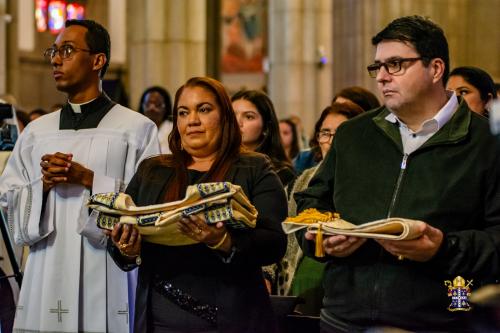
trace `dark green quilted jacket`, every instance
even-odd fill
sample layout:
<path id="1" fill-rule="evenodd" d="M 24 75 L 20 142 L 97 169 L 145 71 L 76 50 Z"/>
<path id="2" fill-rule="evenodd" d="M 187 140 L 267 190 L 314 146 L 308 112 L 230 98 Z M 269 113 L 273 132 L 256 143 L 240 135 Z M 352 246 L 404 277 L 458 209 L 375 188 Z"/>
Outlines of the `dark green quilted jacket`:
<path id="1" fill-rule="evenodd" d="M 355 118 L 345 123 L 338 129 L 332 148 L 307 189 L 295 195 L 299 211 L 313 207 L 323 210 L 336 211 L 346 220 L 358 224 L 391 216 L 422 220 L 443 231 L 445 238 L 437 255 L 429 262 L 419 263 L 406 260 L 400 261 L 371 239 L 349 257 L 340 259 L 329 257 L 325 277 L 324 311 L 338 320 L 365 326 L 388 325 L 414 330 L 442 329 L 454 331 L 455 327 L 462 328 L 465 312 L 451 312 L 447 310 L 450 303 L 444 281 L 453 279 L 459 275 L 468 280 L 473 279 L 473 290 L 485 284 L 497 281 L 500 273 L 500 148 L 489 130 L 487 119 L 472 113 L 464 101 L 447 124 L 417 150 L 408 156 L 404 156 L 398 126 L 384 119 L 390 111 L 383 107 Z M 300 235 L 305 253 L 314 256 L 314 246 Z"/>

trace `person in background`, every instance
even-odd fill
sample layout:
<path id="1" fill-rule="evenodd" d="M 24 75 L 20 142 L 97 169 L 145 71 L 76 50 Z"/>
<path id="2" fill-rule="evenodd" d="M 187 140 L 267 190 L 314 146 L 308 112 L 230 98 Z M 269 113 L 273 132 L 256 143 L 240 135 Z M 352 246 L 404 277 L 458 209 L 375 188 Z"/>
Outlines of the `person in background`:
<path id="1" fill-rule="evenodd" d="M 332 100 L 332 103 L 342 103 L 357 106 L 364 111 L 369 111 L 378 108 L 380 104 L 376 96 L 365 88 L 355 86 L 349 87 L 343 89 L 336 94 Z M 297 173 L 300 174 L 306 169 L 310 168 L 316 164 L 319 156 L 318 151 L 312 152 L 317 144 L 316 137 L 313 135 L 309 142 L 309 148 L 301 150 L 294 162 L 294 167 Z"/>
<path id="2" fill-rule="evenodd" d="M 49 114 L 50 113 L 51 113 L 55 111 L 61 110 L 64 105 L 65 104 L 60 103 L 57 103 L 53 104 L 50 108 Z"/>
<path id="3" fill-rule="evenodd" d="M 32 110 L 29 114 L 29 118 L 30 122 L 48 113 L 48 112 L 41 108 L 39 108 Z"/>
<path id="4" fill-rule="evenodd" d="M 294 114 L 290 115 L 288 119 L 292 121 L 295 124 L 297 132 L 299 144 L 299 149 L 303 150 L 306 146 L 307 148 L 308 141 L 309 139 L 304 130 L 302 119 L 298 116 Z"/>
<path id="5" fill-rule="evenodd" d="M 295 123 L 288 119 L 284 119 L 279 121 L 280 136 L 283 147 L 287 156 L 289 160 L 293 162 L 293 161 L 299 152 L 299 141 L 296 127 Z"/>
<path id="6" fill-rule="evenodd" d="M 318 162 L 322 160 L 324 156 L 322 155 L 319 142 L 318 141 L 318 135 L 322 121 L 323 121 L 322 117 L 327 115 L 326 110 L 331 109 L 333 105 L 336 105 L 334 109 L 338 109 L 338 104 L 345 104 L 349 106 L 348 108 L 344 108 L 341 114 L 350 119 L 366 111 L 356 104 L 348 101 L 344 101 L 338 102 L 339 98 L 334 98 L 332 105 L 323 110 L 320 118 L 318 122 L 316 122 L 313 135 L 309 142 L 309 149 L 301 151 L 297 156 L 294 162 L 294 167 L 297 173 L 300 174 L 305 170 L 317 165 Z"/>
<path id="7" fill-rule="evenodd" d="M 153 121 L 158 126 L 158 140 L 159 138 L 161 152 L 165 154 L 170 152 L 168 144 L 168 137 L 171 132 L 173 127 L 172 120 L 172 106 L 170 94 L 164 88 L 157 86 L 153 86 L 144 91 L 141 97 L 138 111 Z"/>
<path id="8" fill-rule="evenodd" d="M 141 206 L 175 201 L 184 197 L 187 186 L 200 183 L 227 181 L 240 186 L 258 212 L 256 227 L 252 229 L 226 228 L 222 221 L 215 225 L 208 225 L 204 218 L 194 215 L 183 218 L 177 223 L 179 232 L 193 240 L 195 245 L 171 246 L 151 243 L 141 239 L 136 228 L 118 224 L 113 230 L 109 249 L 119 266 L 127 270 L 136 267 L 140 254 L 139 279 L 137 293 L 135 332 L 208 332 L 269 333 L 276 332 L 276 324 L 268 295 L 266 291 L 260 267 L 281 259 L 286 249 L 286 237 L 281 228 L 281 223 L 286 216 L 286 197 L 283 187 L 270 162 L 264 155 L 242 149 L 240 130 L 229 98 L 222 84 L 214 79 L 203 77 L 193 77 L 177 90 L 174 103 L 173 131 L 169 138 L 172 154 L 153 157 L 144 161 L 126 189 L 136 204 Z"/>
<path id="9" fill-rule="evenodd" d="M 380 103 L 377 97 L 373 93 L 366 89 L 358 86 L 354 86 L 352 87 L 348 87 L 343 89 L 334 96 L 332 103 L 336 102 L 339 103 L 351 102 L 361 107 L 364 111 L 368 111 L 379 107 Z"/>
<path id="10" fill-rule="evenodd" d="M 469 66 L 465 66 L 463 67 L 458 67 L 452 70 L 448 79 L 446 88 L 455 92 L 456 95 L 463 97 L 472 111 L 487 117 L 489 113 L 488 109 L 492 101 L 497 98 L 496 90 L 492 79 L 490 75 L 480 68 Z"/>
<path id="11" fill-rule="evenodd" d="M 320 316 L 321 332 L 361 332 L 386 326 L 417 332 L 467 332 L 468 311 L 453 311 L 458 308 L 449 296 L 443 281 L 473 281 L 472 290 L 497 281 L 500 274 L 500 152 L 495 137 L 490 133 L 487 119 L 471 111 L 466 103 L 444 87 L 450 70 L 448 44 L 443 30 L 429 19 L 419 16 L 408 16 L 395 19 L 371 39 L 375 49 L 374 63 L 367 67 L 368 74 L 375 79 L 385 106 L 349 120 L 337 129 L 332 146 L 306 189 L 295 194 L 298 214 L 308 208 L 339 213 L 341 218 L 357 225 L 391 217 L 408 218 L 421 221 L 415 225 L 421 236 L 411 240 L 387 240 L 338 235 L 327 236 L 321 244 L 326 256 L 318 259 L 327 262 L 324 275 L 325 296 Z M 314 257 L 315 237 L 311 232 L 299 231 L 297 235 L 304 254 Z"/>
<path id="12" fill-rule="evenodd" d="M 18 123 L 19 132 L 22 132 L 26 126 L 27 126 L 30 121 L 30 119 L 29 117 L 24 111 L 20 110 L 16 110 L 16 116 Z"/>
<path id="13" fill-rule="evenodd" d="M 159 152 L 156 126 L 147 118 L 110 100 L 100 88 L 110 60 L 110 36 L 103 26 L 92 20 L 68 20 L 53 44 L 43 53 L 52 68 L 56 88 L 67 95 L 67 102 L 60 111 L 53 112 L 29 124 L 19 137 L 0 179 L 0 207 L 6 209 L 9 222 L 14 232 L 14 241 L 19 245 L 29 245 L 30 249 L 16 311 L 14 332 L 131 332 L 128 315 L 133 313 L 133 291 L 135 287 L 135 275 L 124 273 L 114 265 L 106 250 L 106 237 L 96 225 L 87 224 L 89 213 L 86 203 L 91 193 L 110 192 L 123 190 L 142 160 Z M 129 284 L 134 287 L 129 294 Z"/>
<path id="14" fill-rule="evenodd" d="M 278 122 L 272 102 L 268 96 L 263 92 L 255 90 L 242 90 L 233 95 L 231 99 L 232 103 L 240 128 L 242 136 L 242 144 L 249 150 L 265 154 L 270 158 L 275 169 L 280 179 L 285 187 L 294 179 L 296 175 L 292 165 L 286 154 L 281 142 L 279 126 Z"/>
<path id="15" fill-rule="evenodd" d="M 303 255 L 298 243 L 294 234 L 290 234 L 288 238 L 287 252 L 277 268 L 277 285 L 276 290 L 278 294 L 286 296 L 291 295 L 298 296 L 305 300 L 305 304 L 299 304 L 295 310 L 305 315 L 318 316 L 323 295 L 323 289 L 321 285 L 323 277 L 324 264 Z M 360 107 L 352 103 L 332 103 L 332 105 L 324 109 L 315 125 L 314 135 L 311 141 L 311 146 L 317 165 L 304 171 L 294 182 L 289 195 L 288 204 L 288 216 L 297 216 L 294 194 L 307 188 L 311 179 L 315 174 L 321 162 L 326 155 L 330 148 L 334 139 L 337 128 L 346 121 L 364 112 Z"/>

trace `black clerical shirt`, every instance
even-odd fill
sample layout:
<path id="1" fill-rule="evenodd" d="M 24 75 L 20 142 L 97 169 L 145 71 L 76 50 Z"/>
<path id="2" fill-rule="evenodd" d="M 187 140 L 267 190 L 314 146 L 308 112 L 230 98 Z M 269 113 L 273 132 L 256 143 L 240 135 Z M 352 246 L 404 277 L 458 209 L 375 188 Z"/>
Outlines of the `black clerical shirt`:
<path id="1" fill-rule="evenodd" d="M 110 100 L 108 96 L 104 93 L 103 93 L 91 102 L 80 105 L 81 113 L 74 112 L 69 102 L 64 105 L 61 111 L 59 129 L 64 130 L 71 129 L 75 130 L 92 128 L 96 128 L 107 113 L 116 103 Z"/>

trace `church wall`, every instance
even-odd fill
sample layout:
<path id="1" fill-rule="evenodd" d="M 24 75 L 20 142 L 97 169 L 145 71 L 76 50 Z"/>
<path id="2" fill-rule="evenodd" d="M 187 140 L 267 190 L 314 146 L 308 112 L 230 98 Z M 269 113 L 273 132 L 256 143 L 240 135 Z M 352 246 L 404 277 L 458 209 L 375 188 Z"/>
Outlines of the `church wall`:
<path id="1" fill-rule="evenodd" d="M 500 0 L 326 0 L 268 0 L 269 54 L 268 91 L 276 105 L 279 118 L 295 114 L 301 115 L 308 127 L 312 126 L 322 108 L 330 101 L 336 91 L 346 86 L 361 85 L 376 92 L 376 83 L 366 74 L 366 66 L 373 61 L 374 50 L 370 41 L 371 37 L 393 19 L 400 16 L 414 14 L 429 16 L 444 28 L 450 44 L 451 67 L 470 65 L 481 67 L 490 73 L 496 81 L 500 81 L 500 30 L 497 26 L 497 20 L 500 15 Z M 216 30 L 213 12 L 219 0 L 148 0 L 142 1 L 124 0 L 126 4 L 126 50 L 125 61 L 112 63 L 106 78 L 122 78 L 133 108 L 137 107 L 139 97 L 145 88 L 152 85 L 163 85 L 173 94 L 176 88 L 192 75 L 217 75 L 217 39 L 212 36 Z M 0 47 L 4 47 L 5 56 L 0 55 L 0 94 L 9 93 L 15 96 L 21 108 L 28 110 L 38 107 L 48 108 L 65 100 L 64 95 L 55 89 L 50 66 L 42 60 L 42 51 L 53 43 L 55 37 L 49 33 L 35 33 L 33 50 L 18 50 L 18 26 L 26 21 L 18 15 L 18 6 L 23 0 L 0 0 L 0 7 L 13 17 L 6 27 L 5 37 L 0 36 Z M 87 0 L 87 17 L 98 21 L 108 28 L 111 1 Z M 328 63 L 320 69 L 317 65 L 318 45 L 324 50 Z"/>
<path id="2" fill-rule="evenodd" d="M 427 0 L 414 1 L 410 0 L 365 0 L 361 1 L 339 0 L 333 0 L 333 7 L 333 53 L 333 90 L 337 91 L 347 86 L 360 85 L 370 89 L 376 92 L 376 82 L 369 77 L 366 71 L 366 66 L 373 62 L 374 49 L 371 45 L 371 38 L 386 25 L 394 19 L 401 16 L 418 14 L 429 17 L 443 28 L 449 42 L 450 52 L 451 68 L 467 65 L 480 67 L 486 70 L 496 81 L 500 81 L 500 33 L 496 21 L 500 15 L 500 0 L 443 0 L 439 1 Z"/>

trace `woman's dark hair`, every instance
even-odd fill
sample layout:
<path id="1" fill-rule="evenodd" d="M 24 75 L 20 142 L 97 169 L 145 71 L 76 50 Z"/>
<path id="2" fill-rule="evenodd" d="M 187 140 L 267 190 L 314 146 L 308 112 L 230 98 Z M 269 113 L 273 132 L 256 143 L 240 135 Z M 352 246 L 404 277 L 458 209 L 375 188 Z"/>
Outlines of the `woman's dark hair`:
<path id="1" fill-rule="evenodd" d="M 104 53 L 106 57 L 106 62 L 102 68 L 100 74 L 100 78 L 102 79 L 106 72 L 110 62 L 110 50 L 111 46 L 110 37 L 108 32 L 103 26 L 96 22 L 92 20 L 78 20 L 74 19 L 72 20 L 68 20 L 64 23 L 66 28 L 70 26 L 76 25 L 85 27 L 87 30 L 85 37 L 86 42 L 89 49 L 93 54 L 100 53 Z"/>
<path id="2" fill-rule="evenodd" d="M 281 122 L 279 123 L 284 123 L 291 127 L 292 134 L 292 138 L 290 154 L 290 159 L 292 159 L 296 157 L 299 153 L 300 152 L 298 134 L 296 125 L 292 120 L 288 119 L 283 119 L 279 121 Z"/>
<path id="3" fill-rule="evenodd" d="M 332 101 L 333 104 L 340 96 L 351 101 L 361 107 L 364 111 L 368 111 L 379 107 L 380 105 L 379 101 L 375 95 L 371 92 L 366 89 L 356 86 L 345 88 L 336 94 Z"/>
<path id="4" fill-rule="evenodd" d="M 26 112 L 20 110 L 16 110 L 16 116 L 17 120 L 21 122 L 24 126 L 25 127 L 27 126 L 30 121 L 29 115 L 25 113 Z"/>
<path id="5" fill-rule="evenodd" d="M 41 108 L 37 108 L 33 110 L 29 113 L 28 117 L 29 116 L 34 115 L 42 116 L 47 114 L 48 112 L 45 110 Z"/>
<path id="6" fill-rule="evenodd" d="M 348 119 L 350 119 L 364 112 L 364 110 L 359 106 L 354 104 L 348 103 L 333 103 L 324 109 L 321 114 L 320 117 L 315 124 L 314 132 L 309 142 L 309 145 L 314 155 L 314 159 L 317 163 L 323 159 L 317 136 L 320 131 L 324 121 L 328 115 L 333 114 L 340 114 L 344 116 Z"/>
<path id="7" fill-rule="evenodd" d="M 465 66 L 461 67 L 458 67 L 452 70 L 449 76 L 460 76 L 468 83 L 477 88 L 480 94 L 482 102 L 487 103 L 491 99 L 496 99 L 497 96 L 494 82 L 490 75 L 485 71 L 479 68 L 470 66 Z"/>
<path id="8" fill-rule="evenodd" d="M 428 66 L 432 59 L 439 58 L 443 60 L 445 67 L 442 79 L 443 85 L 447 82 L 449 71 L 449 50 L 447 40 L 441 27 L 425 17 L 415 15 L 398 18 L 389 23 L 385 28 L 372 38 L 372 44 L 375 46 L 381 42 L 387 40 L 392 40 L 409 43 L 414 46 L 416 50 L 425 66 Z"/>
<path id="9" fill-rule="evenodd" d="M 174 104 L 173 121 L 174 125 L 169 137 L 169 146 L 172 154 L 163 156 L 165 165 L 175 168 L 175 173 L 169 182 L 169 189 L 165 198 L 167 202 L 179 199 L 184 191 L 188 184 L 188 170 L 187 168 L 192 161 L 192 157 L 182 148 L 180 134 L 177 125 L 177 107 L 181 96 L 185 88 L 201 87 L 209 91 L 215 96 L 220 112 L 220 125 L 221 137 L 217 151 L 216 159 L 208 171 L 203 180 L 208 182 L 215 181 L 223 181 L 232 164 L 240 156 L 241 142 L 241 135 L 238 123 L 229 97 L 223 85 L 217 80 L 207 77 L 193 77 L 178 89 L 175 95 Z"/>
<path id="10" fill-rule="evenodd" d="M 293 169 L 292 165 L 286 154 L 282 145 L 280 136 L 279 125 L 274 108 L 273 104 L 270 98 L 263 92 L 255 90 L 241 90 L 234 94 L 231 99 L 233 102 L 241 99 L 246 100 L 254 104 L 263 120 L 263 127 L 261 137 L 261 141 L 255 150 L 257 152 L 267 155 L 271 160 L 276 171 L 277 172 L 286 167 Z"/>
<path id="11" fill-rule="evenodd" d="M 161 95 L 164 101 L 165 105 L 165 112 L 164 117 L 162 120 L 162 122 L 166 120 L 171 120 L 172 118 L 172 104 L 171 97 L 168 91 L 165 89 L 159 86 L 154 86 L 147 88 L 142 94 L 140 100 L 138 110 L 141 114 L 144 114 L 144 109 L 143 105 L 146 98 L 146 97 L 149 93 L 156 92 Z"/>

